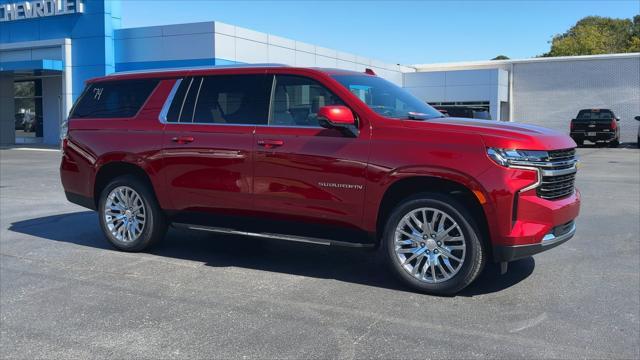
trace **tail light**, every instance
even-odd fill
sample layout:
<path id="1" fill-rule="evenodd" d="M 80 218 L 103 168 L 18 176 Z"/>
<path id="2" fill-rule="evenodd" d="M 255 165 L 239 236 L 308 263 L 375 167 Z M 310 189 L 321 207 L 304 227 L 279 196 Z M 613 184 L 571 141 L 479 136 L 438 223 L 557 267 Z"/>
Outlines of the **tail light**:
<path id="1" fill-rule="evenodd" d="M 574 130 L 574 128 L 575 126 L 573 121 L 571 121 L 570 124 L 570 130 Z"/>
<path id="2" fill-rule="evenodd" d="M 617 126 L 617 122 L 616 119 L 612 119 L 611 125 L 611 129 L 614 130 L 616 130 Z"/>

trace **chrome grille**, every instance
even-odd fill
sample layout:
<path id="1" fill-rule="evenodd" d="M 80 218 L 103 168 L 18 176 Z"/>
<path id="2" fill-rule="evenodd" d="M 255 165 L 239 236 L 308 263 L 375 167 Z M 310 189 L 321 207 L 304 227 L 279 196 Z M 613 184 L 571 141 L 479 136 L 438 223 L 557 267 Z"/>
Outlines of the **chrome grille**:
<path id="1" fill-rule="evenodd" d="M 548 151 L 549 156 L 547 157 L 551 161 L 562 161 L 571 160 L 575 159 L 575 149 L 565 149 L 561 150 L 556 150 Z"/>
<path id="2" fill-rule="evenodd" d="M 545 199 L 553 200 L 562 198 L 573 194 L 575 185 L 576 168 L 575 149 L 565 149 L 549 151 L 548 161 L 543 164 L 545 165 L 540 164 L 541 174 L 541 182 L 536 191 L 538 196 Z"/>

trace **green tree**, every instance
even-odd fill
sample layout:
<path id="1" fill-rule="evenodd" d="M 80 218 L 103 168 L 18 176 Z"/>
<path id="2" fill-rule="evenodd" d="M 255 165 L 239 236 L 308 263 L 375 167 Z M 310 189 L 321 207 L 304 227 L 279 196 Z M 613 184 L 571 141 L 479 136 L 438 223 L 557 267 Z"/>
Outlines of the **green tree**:
<path id="1" fill-rule="evenodd" d="M 506 60 L 511 59 L 507 56 L 503 55 L 499 55 L 497 56 L 490 60 Z"/>
<path id="2" fill-rule="evenodd" d="M 633 19 L 633 28 L 631 37 L 629 41 L 629 52 L 640 52 L 640 15 L 636 15 Z"/>
<path id="3" fill-rule="evenodd" d="M 542 55 L 546 57 L 603 54 L 621 53 L 638 51 L 640 47 L 640 15 L 636 15 L 633 19 L 618 19 L 595 16 L 586 17 L 580 20 L 565 33 L 554 36 L 550 42 L 552 47 L 549 52 Z"/>

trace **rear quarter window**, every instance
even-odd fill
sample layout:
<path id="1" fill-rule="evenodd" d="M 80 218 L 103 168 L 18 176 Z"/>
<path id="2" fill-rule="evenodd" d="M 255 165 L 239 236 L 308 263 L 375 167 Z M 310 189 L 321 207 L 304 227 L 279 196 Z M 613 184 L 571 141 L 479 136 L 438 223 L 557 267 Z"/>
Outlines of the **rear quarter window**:
<path id="1" fill-rule="evenodd" d="M 154 79 L 150 80 L 139 80 L 111 81 L 92 83 L 87 86 L 79 99 L 72 112 L 70 118 L 128 118 L 136 115 L 153 90 L 155 89 L 159 81 Z"/>

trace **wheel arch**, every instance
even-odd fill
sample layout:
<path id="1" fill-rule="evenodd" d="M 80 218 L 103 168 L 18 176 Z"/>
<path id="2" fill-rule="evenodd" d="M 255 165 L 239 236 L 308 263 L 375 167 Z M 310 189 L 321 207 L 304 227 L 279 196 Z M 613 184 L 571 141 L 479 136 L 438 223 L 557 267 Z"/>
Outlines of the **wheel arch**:
<path id="1" fill-rule="evenodd" d="M 487 206 L 487 197 L 481 189 L 464 184 L 460 182 L 446 178 L 429 175 L 413 175 L 398 179 L 388 186 L 381 200 L 378 210 L 376 225 L 377 241 L 384 232 L 384 228 L 386 219 L 396 206 L 404 200 L 418 193 L 430 192 L 452 196 L 455 199 L 471 213 L 482 237 L 481 241 L 490 255 L 492 247 L 488 220 L 484 207 Z"/>
<path id="2" fill-rule="evenodd" d="M 111 180 L 120 176 L 129 175 L 134 176 L 147 184 L 156 198 L 157 200 L 157 195 L 152 181 L 147 172 L 140 166 L 127 161 L 119 160 L 107 162 L 100 166 L 95 176 L 93 191 L 93 197 L 96 208 L 98 208 L 100 195 L 105 187 Z"/>

